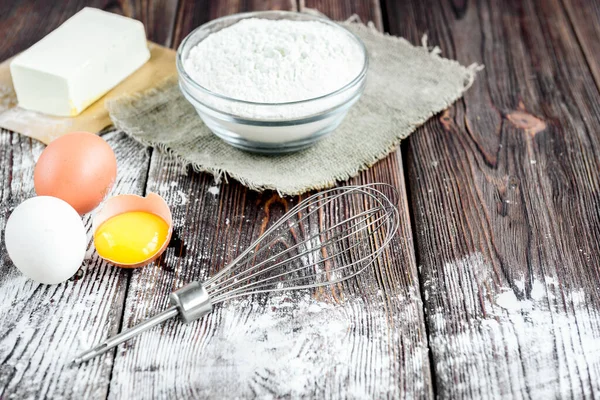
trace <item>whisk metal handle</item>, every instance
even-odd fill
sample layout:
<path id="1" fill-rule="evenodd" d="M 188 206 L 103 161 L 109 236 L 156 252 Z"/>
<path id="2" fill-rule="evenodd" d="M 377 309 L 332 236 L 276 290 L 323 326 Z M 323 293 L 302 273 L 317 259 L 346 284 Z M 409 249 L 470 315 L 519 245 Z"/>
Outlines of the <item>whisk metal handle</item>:
<path id="1" fill-rule="evenodd" d="M 196 320 L 209 313 L 212 311 L 212 305 L 210 297 L 203 285 L 198 282 L 193 282 L 170 294 L 170 302 L 178 309 L 180 316 L 186 324 Z"/>
<path id="2" fill-rule="evenodd" d="M 176 307 L 173 306 L 149 319 L 130 329 L 124 331 L 102 342 L 76 357 L 73 361 L 74 364 L 78 364 L 89 361 L 91 359 L 104 353 L 135 336 L 177 315 L 178 311 Z"/>
<path id="3" fill-rule="evenodd" d="M 102 354 L 137 335 L 179 314 L 186 324 L 202 317 L 212 311 L 212 305 L 210 297 L 203 285 L 198 282 L 193 282 L 170 294 L 170 300 L 173 306 L 149 319 L 108 339 L 89 350 L 81 354 L 73 360 L 73 364 L 80 364 Z"/>

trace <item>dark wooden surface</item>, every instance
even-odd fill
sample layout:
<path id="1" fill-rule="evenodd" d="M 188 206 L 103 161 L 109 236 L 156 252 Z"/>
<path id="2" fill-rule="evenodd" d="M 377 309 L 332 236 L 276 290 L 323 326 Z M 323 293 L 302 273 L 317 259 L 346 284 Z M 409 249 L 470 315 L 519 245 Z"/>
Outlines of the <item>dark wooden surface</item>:
<path id="1" fill-rule="evenodd" d="M 185 327 L 173 321 L 78 369 L 65 364 L 83 346 L 140 321 L 167 306 L 167 293 L 193 279 L 204 279 L 260 234 L 260 230 L 298 199 L 282 199 L 273 193 L 256 194 L 235 182 L 216 186 L 209 175 L 195 173 L 113 131 L 105 136 L 117 153 L 120 174 L 114 193 L 158 192 L 166 198 L 174 213 L 177 239 L 157 264 L 130 272 L 101 263 L 91 250 L 88 265 L 73 281 L 48 288 L 21 278 L 4 253 L 0 262 L 0 398 L 226 398 L 230 397 L 399 398 L 597 398 L 600 394 L 600 267 L 596 256 L 600 242 L 600 138 L 600 67 L 596 58 L 600 36 L 600 8 L 597 3 L 580 0 L 519 1 L 310 1 L 67 1 L 59 5 L 43 1 L 0 2 L 0 60 L 30 46 L 86 4 L 143 20 L 150 40 L 174 47 L 196 26 L 220 16 L 246 10 L 315 8 L 337 20 L 355 15 L 419 46 L 426 32 L 431 46 L 439 46 L 443 55 L 467 64 L 479 62 L 486 66 L 464 98 L 417 130 L 398 150 L 352 181 L 390 183 L 400 190 L 401 233 L 383 262 L 372 272 L 345 286 L 346 302 L 327 291 L 314 296 L 341 309 L 355 329 L 341 337 L 342 348 L 330 342 L 334 336 L 297 323 L 295 333 L 308 345 L 294 357 L 314 369 L 300 386 L 291 384 L 295 375 L 286 370 L 274 371 L 239 349 L 227 331 L 243 333 L 271 312 L 266 305 L 233 304 L 202 321 Z M 0 135 L 0 230 L 13 207 L 33 194 L 32 171 L 43 145 L 4 130 Z M 346 347 L 353 350 L 343 364 L 339 355 Z M 310 344 L 321 345 L 317 356 L 310 352 Z"/>
<path id="2" fill-rule="evenodd" d="M 389 8 L 391 32 L 415 40 L 426 30 L 432 43 L 439 44 L 444 54 L 465 63 L 477 61 L 486 65 L 473 87 L 456 106 L 431 121 L 408 140 L 405 149 L 417 248 L 437 392 L 442 398 L 478 397 L 593 398 L 600 391 L 600 305 L 598 287 L 599 264 L 595 255 L 599 242 L 599 123 L 600 97 L 587 61 L 573 29 L 574 24 L 559 1 L 518 1 L 485 1 L 476 3 L 395 4 Z"/>

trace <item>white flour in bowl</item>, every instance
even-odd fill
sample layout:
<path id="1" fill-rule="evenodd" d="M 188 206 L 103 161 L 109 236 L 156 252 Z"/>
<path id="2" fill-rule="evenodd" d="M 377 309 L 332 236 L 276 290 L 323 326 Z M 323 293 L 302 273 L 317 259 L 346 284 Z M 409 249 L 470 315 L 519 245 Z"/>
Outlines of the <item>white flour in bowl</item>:
<path id="1" fill-rule="evenodd" d="M 328 24 L 315 21 L 274 20 L 255 18 L 243 20 L 229 27 L 212 34 L 193 48 L 184 62 L 184 68 L 191 78 L 208 90 L 235 99 L 261 103 L 278 103 L 305 100 L 325 95 L 343 87 L 359 75 L 364 65 L 364 55 L 359 43 L 346 32 Z"/>

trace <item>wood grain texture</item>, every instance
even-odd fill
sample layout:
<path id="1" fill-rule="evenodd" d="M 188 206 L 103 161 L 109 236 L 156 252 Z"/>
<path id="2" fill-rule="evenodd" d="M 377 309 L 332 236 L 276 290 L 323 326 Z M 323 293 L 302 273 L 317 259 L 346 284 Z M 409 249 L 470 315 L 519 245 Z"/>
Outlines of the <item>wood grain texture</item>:
<path id="1" fill-rule="evenodd" d="M 82 368 L 70 366 L 70 362 L 77 353 L 102 337 L 117 332 L 122 313 L 127 279 L 127 273 L 102 262 L 94 252 L 88 252 L 84 266 L 71 280 L 59 285 L 47 285 L 37 284 L 23 277 L 10 261 L 2 240 L 0 251 L 0 379 L 0 398 L 101 398 L 106 396 L 111 373 L 113 354 L 109 354 Z M 0 158 L 2 165 L 0 172 L 1 201 L 0 206 L 0 235 L 3 239 L 6 221 L 13 209 L 24 200 L 35 195 L 33 184 L 33 169 L 37 158 L 43 149 L 43 145 L 17 134 L 0 131 Z M 122 134 L 110 133 L 104 137 L 115 150 L 119 169 L 116 183 L 112 193 L 142 193 L 147 170 L 148 156 L 144 148 Z M 91 245 L 91 218 L 89 214 L 84 219 Z"/>
<path id="2" fill-rule="evenodd" d="M 157 0 L 153 1 L 141 0 L 120 0 L 115 10 L 110 10 L 144 22 L 146 33 L 148 40 L 167 46 L 171 46 L 173 42 L 173 37 L 177 11 L 178 10 L 179 0 Z"/>
<path id="3" fill-rule="evenodd" d="M 376 269 L 347 284 L 339 291 L 324 290 L 261 297 L 226 303 L 204 319 L 186 326 L 178 321 L 169 322 L 119 348 L 110 393 L 128 398 L 161 397 L 203 397 L 226 398 L 307 396 L 312 398 L 381 397 L 425 397 L 429 395 L 429 369 L 421 304 L 415 270 L 401 267 L 414 265 L 408 215 L 404 212 L 400 238 Z M 193 280 L 204 280 L 232 259 L 298 200 L 282 199 L 272 193 L 259 194 L 246 190 L 236 183 L 213 186 L 209 176 L 188 171 L 156 152 L 151 168 L 148 190 L 163 194 L 173 211 L 178 244 L 169 250 L 157 266 L 134 271 L 128 293 L 124 325 L 131 326 L 167 307 L 167 294 Z M 386 181 L 403 190 L 402 181 L 394 171 L 399 169 L 398 159 L 390 158 L 355 182 Z"/>
<path id="4" fill-rule="evenodd" d="M 394 393 L 394 397 L 413 398 L 433 398 L 433 380 L 429 358 L 426 331 L 423 321 L 421 294 L 414 253 L 414 249 L 403 164 L 401 152 L 398 150 L 351 181 L 356 183 L 385 182 L 392 184 L 400 193 L 399 207 L 401 214 L 399 237 L 400 243 L 389 258 L 389 264 L 384 275 L 390 274 L 388 278 L 383 280 L 385 298 L 389 299 L 400 298 L 400 302 L 391 301 L 387 314 L 391 320 L 400 315 L 410 314 L 410 318 L 401 319 L 394 328 L 401 340 L 392 342 L 392 346 L 402 350 L 399 355 L 396 377 L 400 392 Z M 372 21 L 378 29 L 382 30 L 381 7 L 378 1 L 338 2 L 331 2 L 316 0 L 300 1 L 300 7 L 314 8 L 337 20 L 343 20 L 357 14 L 364 23 Z M 375 353 L 371 356 L 376 357 Z"/>
<path id="5" fill-rule="evenodd" d="M 146 175 L 149 159 L 146 150 L 116 133 L 106 136 L 126 166 L 115 191 L 135 193 L 158 191 L 173 208 L 177 231 L 165 256 L 153 266 L 129 273 L 104 265 L 93 256 L 84 277 L 50 288 L 21 279 L 4 254 L 0 261 L 0 398 L 65 398 L 228 397 L 433 397 L 432 379 L 439 398 L 596 398 L 600 393 L 600 334 L 599 265 L 594 255 L 600 244 L 598 130 L 600 105 L 597 85 L 595 5 L 575 1 L 433 1 L 385 2 L 388 18 L 383 25 L 419 44 L 423 33 L 448 56 L 466 64 L 476 61 L 487 65 L 463 100 L 413 134 L 400 152 L 384 160 L 352 182 L 388 181 L 400 190 L 402 217 L 400 238 L 383 264 L 339 291 L 303 292 L 288 296 L 266 296 L 225 304 L 201 322 L 185 326 L 175 320 L 120 347 L 116 353 L 110 353 L 79 369 L 63 366 L 75 352 L 119 329 L 136 323 L 167 306 L 166 294 L 193 279 L 204 279 L 220 268 L 299 199 L 282 199 L 272 193 L 251 193 L 236 183 L 214 185 L 210 176 L 189 171 L 158 153 L 153 154 L 147 188 Z M 151 38 L 175 46 L 194 27 L 217 16 L 242 10 L 297 7 L 295 2 L 155 2 L 123 1 L 89 3 L 109 10 L 142 19 Z M 62 9 L 42 2 L 0 3 L 0 55 L 11 56 L 44 35 L 85 4 L 69 0 Z M 0 227 L 16 204 L 32 195 L 31 171 L 42 146 L 4 131 L 0 135 L 1 184 Z M 358 13 L 363 20 L 377 20 L 373 1 L 335 2 L 304 1 L 298 5 L 319 9 L 337 20 Z M 419 289 L 403 175 L 402 154 L 407 170 L 423 291 Z M 430 372 L 421 296 L 425 303 L 434 376 Z"/>
<path id="6" fill-rule="evenodd" d="M 306 8 L 314 8 L 324 13 L 330 18 L 336 20 L 344 20 L 353 15 L 359 16 L 364 23 L 373 22 L 378 30 L 383 31 L 383 26 L 381 5 L 379 0 L 340 1 L 330 0 L 299 0 L 298 5 L 299 10 Z"/>
<path id="7" fill-rule="evenodd" d="M 56 7 L 55 2 L 41 1 L 0 1 L 0 40 L 0 61 L 8 58 L 29 47 L 56 28 L 75 13 L 87 5 L 99 8 L 105 8 L 108 4 L 109 0 L 69 0 L 61 2 L 61 7 Z"/>
<path id="8" fill-rule="evenodd" d="M 73 356 L 101 338 L 118 332 L 121 322 L 124 300 L 130 274 L 100 261 L 95 253 L 89 252 L 84 268 L 68 283 L 52 286 L 38 285 L 23 278 L 11 264 L 3 246 L 0 250 L 0 295 L 3 299 L 0 309 L 0 320 L 4 321 L 0 326 L 0 398 L 102 398 L 107 396 L 112 372 L 113 352 L 80 369 L 68 365 Z M 4 2 L 0 7 L 0 32 L 4 39 L 0 44 L 2 58 L 15 54 L 39 40 L 86 5 L 142 19 L 152 40 L 160 41 L 160 29 L 156 30 L 143 13 L 137 12 L 136 5 L 121 6 L 110 2 L 93 1 L 81 2 L 62 2 L 60 7 L 48 2 Z M 42 145 L 24 137 L 3 131 L 1 135 L 2 169 L 2 197 L 0 225 L 3 229 L 10 211 L 25 199 L 34 195 L 32 174 L 35 160 L 43 149 Z M 150 157 L 147 149 L 121 134 L 110 133 L 104 136 L 116 152 L 119 168 L 117 180 L 112 193 L 144 193 Z M 84 218 L 90 236 L 91 219 L 89 215 Z"/>
<path id="9" fill-rule="evenodd" d="M 174 37 L 174 45 L 178 46 L 181 41 L 195 28 L 213 19 L 227 15 L 242 12 L 270 10 L 297 10 L 297 5 L 295 0 L 262 0 L 242 1 L 238 0 L 208 1 L 180 0 L 179 9 Z"/>
<path id="10" fill-rule="evenodd" d="M 399 238 L 384 261 L 373 271 L 346 285 L 341 293 L 325 290 L 277 296 L 266 296 L 226 303 L 201 321 L 186 326 L 177 321 L 167 323 L 119 348 L 109 397 L 143 398 L 148 397 L 209 397 L 213 398 L 284 397 L 340 398 L 431 397 L 431 380 L 425 332 L 400 155 L 394 154 L 352 182 L 389 182 L 399 190 L 402 218 Z M 124 326 L 131 326 L 167 307 L 169 292 L 193 280 L 204 280 L 228 262 L 299 199 L 283 199 L 271 192 L 260 194 L 247 190 L 236 182 L 215 186 L 210 176 L 186 170 L 161 154 L 154 153 L 149 175 L 148 190 L 161 193 L 173 209 L 177 236 L 176 243 L 156 266 L 134 272 L 127 297 Z M 247 10 L 236 3 L 224 2 L 216 9 L 189 2 L 180 5 L 175 37 L 176 44 L 194 27 L 223 13 Z M 349 9 L 346 15 L 338 10 L 320 7 L 322 11 L 343 19 L 360 10 Z M 253 3 L 250 8 L 274 8 L 270 3 Z M 277 2 L 276 8 L 286 4 Z"/>
<path id="11" fill-rule="evenodd" d="M 431 45 L 439 45 L 444 55 L 464 63 L 481 62 L 486 66 L 463 100 L 410 137 L 405 152 L 420 269 L 438 397 L 444 398 L 596 398 L 600 392 L 600 305 L 598 293 L 599 262 L 594 255 L 600 244 L 599 188 L 598 169 L 600 96 L 585 59 L 561 5 L 555 1 L 490 1 L 476 2 L 387 2 L 390 30 L 418 43 L 426 31 Z"/>
<path id="12" fill-rule="evenodd" d="M 562 0 L 564 8 L 570 19 L 572 29 L 573 29 L 585 56 L 586 60 L 598 86 L 600 87 L 600 60 L 598 60 L 598 54 L 600 54 L 600 4 L 596 1 L 574 0 Z"/>
<path id="13" fill-rule="evenodd" d="M 61 2 L 59 8 L 55 2 L 39 1 L 8 1 L 0 2 L 0 35 L 3 39 L 0 43 L 0 61 L 8 58 L 29 47 L 38 41 L 84 7 L 94 7 L 140 20 L 144 23 L 149 40 L 166 45 L 171 45 L 173 37 L 175 20 L 178 6 L 178 0 L 147 1 L 137 0 L 122 0 L 118 2 L 113 2 L 106 0 L 71 0 Z"/>

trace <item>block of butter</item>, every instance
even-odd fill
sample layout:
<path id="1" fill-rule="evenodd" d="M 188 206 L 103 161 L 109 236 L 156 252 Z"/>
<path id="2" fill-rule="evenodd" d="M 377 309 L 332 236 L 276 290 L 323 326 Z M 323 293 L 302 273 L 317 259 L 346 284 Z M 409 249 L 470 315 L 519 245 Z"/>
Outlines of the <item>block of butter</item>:
<path id="1" fill-rule="evenodd" d="M 92 8 L 84 8 L 38 42 L 15 58 L 10 65 L 10 71 L 19 106 L 23 108 L 57 116 L 76 116 L 149 60 L 150 54 L 147 44 L 144 26 L 140 21 Z"/>

